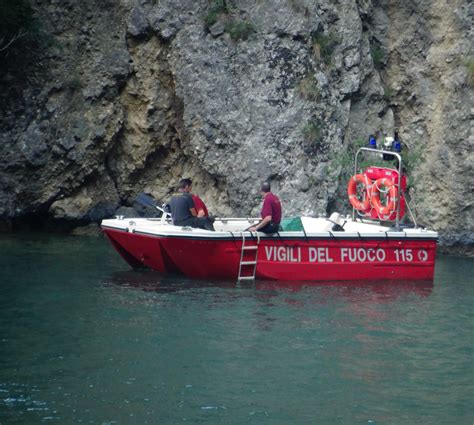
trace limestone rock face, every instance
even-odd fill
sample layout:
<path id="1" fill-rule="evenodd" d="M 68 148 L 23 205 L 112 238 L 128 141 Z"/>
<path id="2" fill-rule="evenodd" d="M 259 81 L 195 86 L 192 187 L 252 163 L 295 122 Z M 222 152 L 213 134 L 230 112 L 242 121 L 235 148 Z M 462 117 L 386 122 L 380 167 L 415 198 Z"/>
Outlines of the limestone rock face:
<path id="1" fill-rule="evenodd" d="M 257 215 L 261 201 L 258 191 L 259 182 L 269 180 L 288 214 L 324 214 L 333 208 L 348 209 L 343 168 L 356 140 L 366 140 L 369 134 L 398 131 L 411 154 L 417 153 L 412 173 L 412 192 L 419 221 L 439 231 L 445 245 L 473 248 L 473 213 L 472 54 L 470 26 L 473 11 L 467 0 L 423 0 L 399 5 L 387 0 L 318 0 L 217 1 L 199 0 L 49 2 L 34 0 L 45 30 L 54 40 L 53 46 L 39 50 L 22 70 L 7 61 L 0 71 L 0 215 L 5 221 L 36 214 L 83 224 L 109 216 L 120 207 L 131 206 L 137 193 L 145 190 L 166 201 L 180 177 L 192 177 L 195 192 L 200 194 L 214 214 Z"/>

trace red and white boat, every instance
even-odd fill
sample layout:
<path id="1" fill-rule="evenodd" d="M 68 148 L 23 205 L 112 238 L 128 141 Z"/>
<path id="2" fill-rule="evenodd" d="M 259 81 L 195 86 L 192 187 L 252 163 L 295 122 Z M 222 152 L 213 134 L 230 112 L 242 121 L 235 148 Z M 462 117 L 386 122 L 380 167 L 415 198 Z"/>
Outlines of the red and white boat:
<path id="1" fill-rule="evenodd" d="M 165 214 L 159 219 L 136 218 L 130 219 L 119 217 L 102 221 L 101 227 L 119 254 L 133 267 L 145 266 L 166 273 L 180 273 L 192 278 L 249 280 L 260 279 L 306 281 L 369 280 L 429 280 L 433 279 L 438 233 L 415 225 L 408 226 L 399 224 L 402 212 L 408 205 L 403 195 L 404 189 L 401 158 L 397 153 L 361 148 L 356 156 L 356 171 L 358 154 L 363 151 L 391 154 L 399 159 L 399 170 L 376 167 L 370 167 L 360 174 L 356 174 L 352 179 L 363 182 L 362 194 L 352 194 L 354 184 L 349 183 L 349 192 L 354 209 L 352 216 L 344 217 L 335 212 L 328 218 L 302 217 L 292 223 L 293 230 L 287 229 L 271 235 L 243 230 L 254 224 L 258 219 L 235 218 L 217 219 L 214 224 L 215 232 L 194 228 L 174 226 Z M 392 227 L 384 225 L 384 220 L 394 220 L 396 224 Z M 387 195 L 385 200 L 384 191 L 382 187 L 386 188 Z"/>

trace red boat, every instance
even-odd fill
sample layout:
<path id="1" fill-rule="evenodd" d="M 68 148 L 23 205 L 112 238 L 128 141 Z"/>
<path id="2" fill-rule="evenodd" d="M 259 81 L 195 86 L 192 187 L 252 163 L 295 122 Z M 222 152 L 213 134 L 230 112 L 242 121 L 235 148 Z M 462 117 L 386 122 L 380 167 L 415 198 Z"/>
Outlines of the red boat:
<path id="1" fill-rule="evenodd" d="M 363 148 L 359 150 L 391 154 L 399 158 L 399 170 L 370 167 L 370 175 L 378 174 L 375 181 L 363 173 L 354 175 L 364 183 L 359 195 L 352 193 L 353 184 L 349 184 L 349 195 L 354 208 L 352 217 L 343 217 L 335 212 L 328 218 L 300 217 L 283 226 L 283 231 L 270 235 L 245 230 L 258 220 L 241 218 L 216 219 L 214 232 L 202 229 L 174 226 L 165 213 L 160 219 L 135 218 L 127 219 L 119 217 L 103 221 L 101 227 L 119 254 L 133 267 L 145 266 L 166 273 L 180 273 L 192 278 L 252 280 L 257 279 L 309 281 L 366 280 L 429 280 L 433 278 L 438 234 L 433 231 L 413 226 L 400 225 L 400 209 L 405 210 L 400 156 L 394 153 Z M 395 220 L 395 227 L 384 226 L 384 219 Z M 374 221 L 373 216 L 378 216 L 380 220 Z M 382 188 L 386 187 L 386 197 Z"/>

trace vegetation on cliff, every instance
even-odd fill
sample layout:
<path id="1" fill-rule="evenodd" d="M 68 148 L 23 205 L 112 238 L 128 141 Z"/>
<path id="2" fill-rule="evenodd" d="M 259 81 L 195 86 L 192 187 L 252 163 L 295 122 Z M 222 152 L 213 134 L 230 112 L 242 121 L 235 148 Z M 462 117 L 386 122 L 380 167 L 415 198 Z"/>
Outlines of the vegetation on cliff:
<path id="1" fill-rule="evenodd" d="M 35 17 L 34 11 L 28 0 L 3 0 L 0 4 L 0 50 L 4 55 L 9 49 L 13 49 L 21 46 L 23 42 L 32 41 L 33 37 L 38 31 L 38 23 Z"/>

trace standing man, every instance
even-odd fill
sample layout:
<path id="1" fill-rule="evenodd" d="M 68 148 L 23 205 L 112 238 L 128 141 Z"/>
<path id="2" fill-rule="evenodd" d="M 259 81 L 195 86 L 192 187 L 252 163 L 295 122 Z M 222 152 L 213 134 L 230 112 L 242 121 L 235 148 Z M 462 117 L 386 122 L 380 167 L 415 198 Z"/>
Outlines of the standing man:
<path id="1" fill-rule="evenodd" d="M 192 182 L 189 178 L 181 179 L 178 185 L 178 193 L 172 196 L 170 200 L 171 214 L 174 226 L 187 226 L 214 231 L 214 228 L 208 217 L 198 217 L 193 198 L 191 194 Z"/>
<path id="2" fill-rule="evenodd" d="M 259 231 L 271 234 L 279 231 L 282 214 L 281 205 L 279 198 L 271 192 L 270 183 L 266 181 L 261 184 L 261 193 L 264 198 L 261 213 L 262 220 L 255 226 L 248 229 L 250 231 Z"/>

